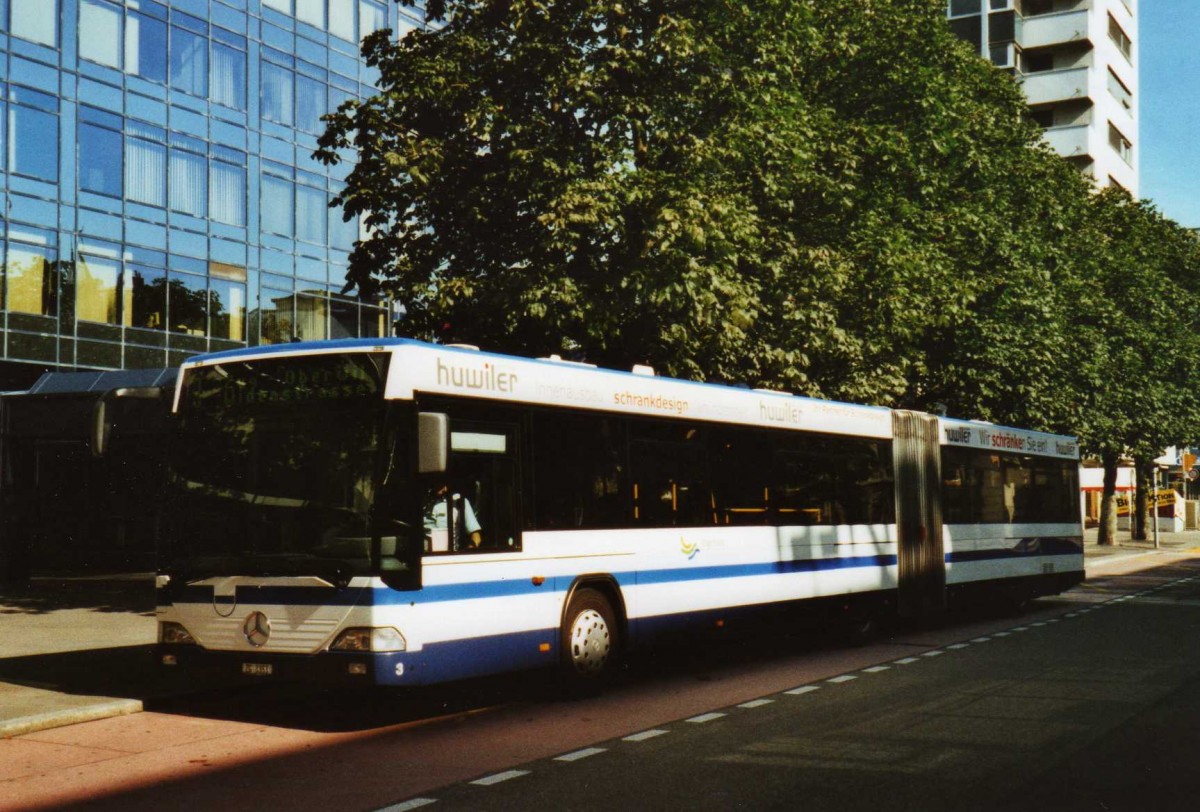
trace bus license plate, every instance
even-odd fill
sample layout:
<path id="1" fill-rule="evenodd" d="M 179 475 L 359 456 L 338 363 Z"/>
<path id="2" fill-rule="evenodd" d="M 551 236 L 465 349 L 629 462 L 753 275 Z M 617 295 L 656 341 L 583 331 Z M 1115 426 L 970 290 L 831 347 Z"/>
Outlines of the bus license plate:
<path id="1" fill-rule="evenodd" d="M 257 676 L 270 676 L 273 672 L 273 668 L 272 664 L 254 663 L 242 663 L 242 672 L 244 675 Z"/>

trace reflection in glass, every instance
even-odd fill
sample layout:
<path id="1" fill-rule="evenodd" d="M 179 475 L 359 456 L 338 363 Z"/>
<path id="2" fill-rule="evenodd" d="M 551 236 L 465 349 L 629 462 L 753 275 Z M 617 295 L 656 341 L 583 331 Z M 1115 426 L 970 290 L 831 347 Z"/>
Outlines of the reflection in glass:
<path id="1" fill-rule="evenodd" d="M 80 57 L 114 68 L 121 69 L 121 10 L 105 2 L 98 0 L 81 0 L 79 20 L 80 39 L 79 44 L 79 53 Z"/>
<path id="2" fill-rule="evenodd" d="M 295 334 L 293 313 L 294 297 L 290 294 L 264 288 L 262 292 L 262 309 L 260 315 L 261 343 L 266 344 L 289 343 Z"/>
<path id="3" fill-rule="evenodd" d="M 125 65 L 127 71 L 146 79 L 163 83 L 167 81 L 167 25 L 163 22 L 130 9 L 127 13 L 126 24 L 125 55 Z"/>
<path id="4" fill-rule="evenodd" d="M 379 449 L 391 444 L 381 439 L 387 357 L 359 354 L 227 363 L 190 370 L 185 377 L 172 468 L 177 508 L 173 514 L 187 517 L 168 534 L 180 540 L 168 554 L 168 567 L 187 579 L 223 573 L 314 574 L 335 583 L 369 571 Z M 394 522 L 383 541 L 386 556 L 396 555 L 403 525 Z M 388 471 L 390 489 L 407 488 L 400 474 Z M 402 445 L 396 456 L 405 460 L 408 448 Z"/>
<path id="5" fill-rule="evenodd" d="M 330 339 L 358 337 L 358 304 L 356 300 L 344 296 L 332 295 L 330 302 Z"/>
<path id="6" fill-rule="evenodd" d="M 130 266 L 131 299 L 132 311 L 130 326 L 149 329 L 162 330 L 166 328 L 167 297 L 166 292 L 166 273 L 161 270 L 138 266 Z"/>
<path id="7" fill-rule="evenodd" d="M 51 113 L 16 104 L 9 104 L 9 128 L 8 163 L 9 171 L 51 182 L 57 182 L 59 153 L 58 116 Z"/>
<path id="8" fill-rule="evenodd" d="M 307 341 L 328 339 L 328 301 L 323 293 L 307 293 L 296 295 L 296 318 L 295 337 Z"/>
<path id="9" fill-rule="evenodd" d="M 245 285 L 214 278 L 210 281 L 211 290 L 210 295 L 211 333 L 214 338 L 245 341 Z"/>
<path id="10" fill-rule="evenodd" d="M 53 249 L 40 246 L 32 246 L 9 242 L 7 253 L 7 261 L 4 267 L 7 290 L 6 306 L 9 311 L 38 315 L 55 316 L 57 308 L 57 284 Z"/>
<path id="11" fill-rule="evenodd" d="M 79 320 L 111 324 L 115 325 L 120 323 L 120 288 L 121 270 L 120 261 L 84 255 L 80 254 L 78 264 L 76 286 L 76 315 Z"/>
<path id="12" fill-rule="evenodd" d="M 325 0 L 296 0 L 295 16 L 300 20 L 321 29 L 325 29 Z"/>
<path id="13" fill-rule="evenodd" d="M 79 128 L 79 178 L 80 188 L 96 193 L 119 197 L 122 193 L 122 135 L 118 132 L 87 123 L 80 123 Z"/>
<path id="14" fill-rule="evenodd" d="M 179 27 L 172 26 L 170 54 L 171 70 L 171 87 L 201 97 L 207 96 L 208 61 L 207 56 L 208 38 L 198 35 Z"/>
<path id="15" fill-rule="evenodd" d="M 374 0 L 360 0 L 360 17 L 359 21 L 360 37 L 365 37 L 369 34 L 387 27 L 387 12 L 385 7 Z"/>
<path id="16" fill-rule="evenodd" d="M 168 329 L 173 332 L 197 336 L 206 336 L 208 295 L 205 277 L 172 272 L 168 284 Z"/>

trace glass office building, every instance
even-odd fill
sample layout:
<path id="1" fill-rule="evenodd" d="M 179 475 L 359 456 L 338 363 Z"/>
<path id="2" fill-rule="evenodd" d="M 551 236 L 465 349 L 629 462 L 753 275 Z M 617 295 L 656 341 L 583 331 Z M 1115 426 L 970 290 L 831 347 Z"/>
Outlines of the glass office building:
<path id="1" fill-rule="evenodd" d="M 387 303 L 340 294 L 357 227 L 328 206 L 349 166 L 326 167 L 311 158 L 325 113 L 347 99 L 372 94 L 375 78 L 359 57 L 358 41 L 369 32 L 388 27 L 399 36 L 422 25 L 420 15 L 389 0 L 0 0 L 0 195 L 0 257 L 2 276 L 0 390 L 24 388 L 46 370 L 170 367 L 194 353 L 258 344 L 387 333 L 390 322 Z"/>

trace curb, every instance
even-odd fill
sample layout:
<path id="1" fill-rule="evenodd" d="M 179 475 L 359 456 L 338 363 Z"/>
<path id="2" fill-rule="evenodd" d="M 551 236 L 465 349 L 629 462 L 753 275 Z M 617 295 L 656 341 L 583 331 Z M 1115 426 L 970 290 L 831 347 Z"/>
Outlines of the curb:
<path id="1" fill-rule="evenodd" d="M 106 701 L 88 705 L 0 721 L 0 739 L 10 738 L 44 730 L 70 725 L 142 712 L 144 708 L 142 700 L 121 699 Z"/>

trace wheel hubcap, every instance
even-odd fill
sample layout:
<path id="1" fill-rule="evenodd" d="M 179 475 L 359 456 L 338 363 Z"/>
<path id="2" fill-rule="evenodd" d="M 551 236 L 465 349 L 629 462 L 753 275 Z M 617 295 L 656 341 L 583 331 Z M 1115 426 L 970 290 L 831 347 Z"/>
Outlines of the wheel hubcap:
<path id="1" fill-rule="evenodd" d="M 609 656 L 611 645 L 610 632 L 604 617 L 598 612 L 589 608 L 576 617 L 571 629 L 570 644 L 571 660 L 577 672 L 584 673 L 593 673 L 602 670 Z"/>

